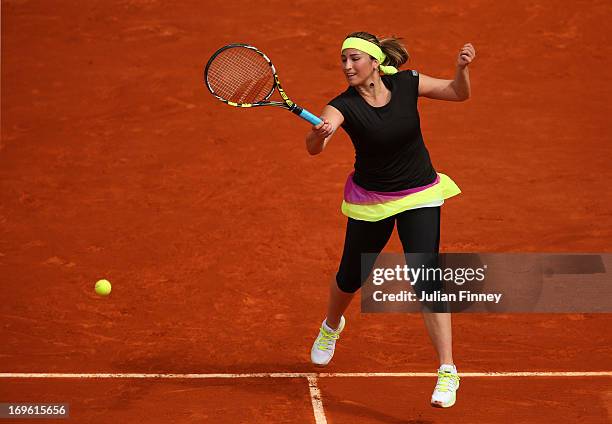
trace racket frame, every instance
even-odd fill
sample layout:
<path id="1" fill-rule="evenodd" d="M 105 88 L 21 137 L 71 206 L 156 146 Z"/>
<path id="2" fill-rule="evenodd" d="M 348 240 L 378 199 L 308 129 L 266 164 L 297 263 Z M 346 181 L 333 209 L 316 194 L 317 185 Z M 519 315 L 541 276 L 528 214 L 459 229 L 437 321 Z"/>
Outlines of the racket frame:
<path id="1" fill-rule="evenodd" d="M 251 45 L 243 43 L 233 43 L 222 47 L 215 52 L 208 61 L 205 67 L 204 74 L 204 82 L 211 94 L 219 100 L 231 106 L 243 108 L 249 108 L 261 106 L 274 106 L 283 108 L 288 110 L 316 126 L 321 122 L 321 119 L 294 103 L 287 95 L 282 87 L 274 65 L 267 55 L 255 47 Z M 241 103 L 233 102 L 223 98 L 216 94 L 210 85 L 207 78 L 209 67 L 217 56 L 224 51 L 231 48 L 247 48 L 255 52 L 264 58 L 270 67 L 273 75 L 273 86 L 269 92 L 262 101 L 251 103 Z M 268 101 L 276 89 L 284 101 Z"/>

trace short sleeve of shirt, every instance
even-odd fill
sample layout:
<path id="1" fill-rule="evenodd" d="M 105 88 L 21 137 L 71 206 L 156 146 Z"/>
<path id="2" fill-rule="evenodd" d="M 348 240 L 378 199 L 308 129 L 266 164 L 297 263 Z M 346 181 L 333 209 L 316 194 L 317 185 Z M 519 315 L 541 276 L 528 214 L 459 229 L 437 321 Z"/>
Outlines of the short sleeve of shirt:
<path id="1" fill-rule="evenodd" d="M 419 76 L 419 72 L 415 70 L 403 70 L 405 71 L 400 71 L 397 75 L 412 97 L 418 97 Z"/>
<path id="2" fill-rule="evenodd" d="M 345 94 L 345 93 L 339 95 L 327 103 L 337 109 L 343 116 L 345 121 L 348 115 L 348 106 L 344 98 Z"/>

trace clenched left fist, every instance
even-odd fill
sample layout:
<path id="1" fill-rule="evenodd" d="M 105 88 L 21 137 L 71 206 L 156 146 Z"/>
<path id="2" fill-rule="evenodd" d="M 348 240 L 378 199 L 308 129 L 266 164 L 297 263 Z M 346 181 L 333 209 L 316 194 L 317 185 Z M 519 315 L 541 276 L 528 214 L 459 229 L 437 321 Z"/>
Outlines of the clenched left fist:
<path id="1" fill-rule="evenodd" d="M 474 46 L 470 43 L 466 43 L 462 48 L 459 54 L 457 62 L 457 66 L 464 68 L 474 60 L 476 56 L 476 52 Z"/>

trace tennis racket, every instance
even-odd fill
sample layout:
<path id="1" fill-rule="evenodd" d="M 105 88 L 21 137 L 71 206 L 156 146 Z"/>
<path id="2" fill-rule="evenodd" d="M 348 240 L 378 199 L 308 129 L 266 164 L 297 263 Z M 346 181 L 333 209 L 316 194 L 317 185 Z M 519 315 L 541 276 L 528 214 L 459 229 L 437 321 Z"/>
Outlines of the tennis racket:
<path id="1" fill-rule="evenodd" d="M 285 108 L 314 125 L 321 123 L 321 119 L 291 101 L 282 88 L 274 66 L 271 61 L 263 52 L 252 46 L 240 43 L 233 43 L 225 46 L 216 51 L 209 60 L 204 71 L 204 77 L 205 83 L 212 95 L 226 104 L 237 107 L 246 108 L 261 106 L 275 106 Z M 276 88 L 283 101 L 273 101 L 269 100 Z"/>

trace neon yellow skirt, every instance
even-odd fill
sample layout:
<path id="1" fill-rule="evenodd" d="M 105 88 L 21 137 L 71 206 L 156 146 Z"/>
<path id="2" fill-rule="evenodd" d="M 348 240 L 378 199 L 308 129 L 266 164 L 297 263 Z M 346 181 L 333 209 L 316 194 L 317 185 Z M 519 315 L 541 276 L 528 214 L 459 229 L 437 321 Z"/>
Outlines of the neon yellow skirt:
<path id="1" fill-rule="evenodd" d="M 356 204 L 343 200 L 341 208 L 343 214 L 354 219 L 366 221 L 379 221 L 406 210 L 424 207 L 437 202 L 443 203 L 445 199 L 458 195 L 461 191 L 452 179 L 444 174 L 438 172 L 439 182 L 421 191 L 409 194 L 398 199 L 381 203 L 369 204 Z"/>

